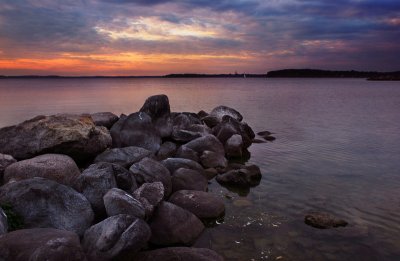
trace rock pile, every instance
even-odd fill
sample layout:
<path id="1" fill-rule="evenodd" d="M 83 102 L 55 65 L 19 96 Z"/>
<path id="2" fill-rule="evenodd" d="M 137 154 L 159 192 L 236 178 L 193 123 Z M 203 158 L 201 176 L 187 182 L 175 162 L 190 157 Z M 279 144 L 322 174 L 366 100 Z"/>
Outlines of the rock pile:
<path id="1" fill-rule="evenodd" d="M 172 258 L 204 260 L 224 260 L 212 250 L 190 247 L 205 228 L 203 222 L 223 216 L 225 211 L 223 199 L 207 192 L 208 180 L 215 178 L 219 184 L 246 188 L 255 186 L 261 181 L 261 171 L 257 166 L 231 163 L 231 159 L 244 158 L 249 154 L 247 150 L 255 138 L 254 132 L 243 120 L 243 116 L 234 109 L 224 106 L 215 107 L 209 114 L 203 111 L 197 113 L 171 112 L 168 97 L 164 95 L 157 95 L 148 98 L 139 112 L 118 117 L 111 113 L 76 115 L 63 114 L 50 116 L 38 116 L 15 126 L 0 129 L 0 165 L 0 205 L 11 207 L 13 214 L 22 218 L 24 228 L 14 231 L 7 231 L 12 220 L 7 220 L 0 208 L 0 260 L 176 260 Z"/>

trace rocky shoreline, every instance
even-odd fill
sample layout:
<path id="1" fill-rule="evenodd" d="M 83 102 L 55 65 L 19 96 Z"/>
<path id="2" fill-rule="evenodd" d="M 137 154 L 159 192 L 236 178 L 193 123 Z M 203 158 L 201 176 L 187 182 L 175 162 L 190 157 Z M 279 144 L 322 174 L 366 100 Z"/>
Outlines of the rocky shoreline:
<path id="1" fill-rule="evenodd" d="M 225 212 L 224 201 L 216 195 L 207 192 L 208 182 L 215 179 L 220 185 L 247 188 L 259 185 L 262 175 L 259 166 L 244 164 L 250 155 L 247 149 L 253 143 L 261 142 L 239 112 L 226 106 L 218 106 L 208 113 L 171 112 L 168 97 L 164 95 L 156 95 L 148 98 L 139 112 L 118 116 L 111 113 L 101 113 L 78 115 L 67 114 L 37 117 L 16 125 L 0 129 L 0 177 L 3 184 L 0 188 L 0 205 L 7 213 L 8 219 L 0 208 L 0 260 L 11 260 L 224 260 L 221 256 L 212 250 L 190 247 L 204 230 L 206 222 L 223 217 Z M 265 131 L 259 135 L 270 142 L 274 139 L 269 132 Z"/>

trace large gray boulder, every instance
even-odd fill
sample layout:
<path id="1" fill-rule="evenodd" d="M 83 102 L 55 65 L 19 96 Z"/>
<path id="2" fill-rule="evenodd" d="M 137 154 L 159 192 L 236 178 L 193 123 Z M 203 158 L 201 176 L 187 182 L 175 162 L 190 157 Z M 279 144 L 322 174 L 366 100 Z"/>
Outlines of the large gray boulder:
<path id="1" fill-rule="evenodd" d="M 82 243 L 84 249 L 89 260 L 97 261 L 106 260 L 121 260 L 122 258 L 128 260 L 146 245 L 151 235 L 151 231 L 147 223 L 140 219 L 127 215 L 118 215 L 110 217 L 91 227 L 85 232 Z"/>
<path id="2" fill-rule="evenodd" d="M 227 115 L 231 117 L 240 122 L 242 121 L 243 117 L 239 112 L 232 108 L 225 106 L 217 106 L 219 107 L 215 107 L 210 113 L 209 116 L 212 116 L 217 118 L 221 121 L 223 117 Z"/>
<path id="3" fill-rule="evenodd" d="M 167 159 L 166 159 L 161 162 L 170 172 L 171 173 L 173 173 L 180 168 L 183 168 L 195 170 L 201 173 L 203 173 L 204 170 L 202 166 L 198 163 L 194 161 L 189 159 L 179 158 L 169 158 Z"/>
<path id="4" fill-rule="evenodd" d="M 117 188 L 110 189 L 104 196 L 103 199 L 106 211 L 108 216 L 113 216 L 121 214 L 125 214 L 139 218 L 144 219 L 145 217 L 145 210 L 143 206 L 140 201 L 136 199 L 126 192 L 122 190 Z"/>
<path id="5" fill-rule="evenodd" d="M 1 154 L 0 152 L 0 184 L 2 184 L 2 182 L 4 171 L 8 166 L 16 162 L 17 162 L 11 155 Z"/>
<path id="6" fill-rule="evenodd" d="M 168 97 L 165 95 L 155 95 L 146 99 L 145 103 L 140 110 L 140 112 L 144 112 L 150 116 L 155 127 L 160 136 L 163 138 L 171 136 L 172 128 L 172 121 L 170 117 L 170 106 Z"/>
<path id="7" fill-rule="evenodd" d="M 160 245 L 165 246 L 178 244 L 191 245 L 204 229 L 203 223 L 194 215 L 190 212 L 169 202 L 163 201 L 156 210 L 151 220 L 150 225 L 152 234 L 150 242 L 156 245 Z"/>
<path id="8" fill-rule="evenodd" d="M 1 207 L 0 208 L 0 235 L 7 233 L 8 229 L 8 226 L 7 217 L 5 213 Z"/>
<path id="9" fill-rule="evenodd" d="M 207 191 L 208 181 L 206 177 L 204 175 L 197 171 L 189 169 L 181 168 L 180 168 L 173 173 L 172 178 L 172 191 L 175 192 L 181 190 L 190 190 Z"/>
<path id="10" fill-rule="evenodd" d="M 0 188 L 0 204 L 10 204 L 14 212 L 23 218 L 25 228 L 31 228 L 50 227 L 72 231 L 81 236 L 91 224 L 94 217 L 93 211 L 89 202 L 86 197 L 71 188 L 48 179 L 40 178 L 33 178 L 16 182 L 8 183 Z"/>
<path id="11" fill-rule="evenodd" d="M 117 122 L 119 118 L 118 116 L 110 112 L 99 112 L 91 114 L 92 119 L 96 126 L 102 126 L 108 128 L 106 129 L 110 129 L 113 125 L 113 124 Z"/>
<path id="12" fill-rule="evenodd" d="M 214 219 L 223 216 L 225 212 L 225 208 L 223 200 L 219 197 L 213 194 L 206 192 L 202 191 L 186 190 L 180 190 L 171 195 L 168 201 L 189 211 L 195 215 L 200 219 Z"/>
<path id="13" fill-rule="evenodd" d="M 35 228 L 31 229 L 23 229 L 14 231 L 4 235 L 0 236 L 0 260 L 27 261 L 55 260 L 62 261 L 81 261 L 86 260 L 85 254 L 81 247 L 78 235 L 69 231 L 50 228 Z"/>
<path id="14" fill-rule="evenodd" d="M 91 158 L 105 150 L 106 148 L 111 146 L 111 137 L 108 131 L 105 127 L 99 127 L 95 125 L 90 115 L 73 115 L 62 114 L 50 116 L 39 116 L 14 126 L 7 127 L 0 129 L 0 153 L 8 154 L 19 160 L 31 158 L 37 155 L 48 153 L 65 154 L 70 156 L 76 160 L 84 160 Z"/>
<path id="15" fill-rule="evenodd" d="M 33 158 L 17 162 L 7 167 L 4 174 L 4 182 L 15 181 L 36 177 L 40 177 L 50 179 L 67 186 L 71 186 L 80 175 L 80 171 L 78 167 L 72 158 L 66 155 L 56 154 L 45 154 Z"/>
<path id="16" fill-rule="evenodd" d="M 164 248 L 148 251 L 140 252 L 135 258 L 136 261 L 175 261 L 180 260 L 185 261 L 183 260 L 198 261 L 223 261 L 224 259 L 214 251 L 210 249 L 202 248 L 180 247 L 167 247 L 169 248 Z"/>
<path id="17" fill-rule="evenodd" d="M 74 188 L 83 194 L 90 202 L 96 214 L 101 215 L 105 214 L 105 209 L 103 200 L 103 196 L 112 188 L 118 188 L 130 193 L 137 189 L 136 181 L 132 175 L 132 173 L 119 165 L 105 162 L 101 162 L 90 165 L 87 169 L 86 168 L 78 178 Z"/>
<path id="18" fill-rule="evenodd" d="M 138 184 L 157 182 L 158 181 L 162 183 L 165 191 L 165 195 L 169 196 L 172 190 L 171 175 L 168 169 L 164 165 L 157 161 L 150 158 L 143 158 L 140 162 L 136 163 L 131 166 L 130 170 L 133 174 Z"/>
<path id="19" fill-rule="evenodd" d="M 110 131 L 112 138 L 113 147 L 122 147 L 135 146 L 144 148 L 149 150 L 153 152 L 157 152 L 159 150 L 161 142 L 161 137 L 159 133 L 152 122 L 152 118 L 148 114 L 144 112 L 137 112 L 126 116 L 121 116 L 117 123 L 114 124 Z"/>
<path id="20" fill-rule="evenodd" d="M 107 162 L 117 164 L 122 166 L 128 168 L 133 164 L 137 162 L 146 157 L 151 157 L 155 153 L 151 151 L 144 148 L 139 147 L 135 146 L 128 146 L 130 147 L 119 148 L 115 148 L 109 149 L 100 154 L 96 157 L 94 161 L 95 163 L 100 162 Z"/>
<path id="21" fill-rule="evenodd" d="M 140 201 L 145 209 L 147 219 L 151 217 L 154 210 L 163 199 L 165 197 L 164 192 L 164 187 L 162 183 L 160 182 L 154 182 L 152 183 L 145 183 L 136 190 L 133 193 L 133 197 Z"/>

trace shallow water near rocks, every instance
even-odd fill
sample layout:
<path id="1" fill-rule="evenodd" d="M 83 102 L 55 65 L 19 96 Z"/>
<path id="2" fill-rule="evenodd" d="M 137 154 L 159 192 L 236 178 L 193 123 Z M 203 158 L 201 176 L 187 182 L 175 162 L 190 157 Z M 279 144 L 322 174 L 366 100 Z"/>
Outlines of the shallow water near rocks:
<path id="1" fill-rule="evenodd" d="M 257 132 L 270 130 L 277 139 L 273 142 L 254 144 L 249 148 L 252 156 L 249 162 L 260 166 L 263 176 L 260 185 L 247 191 L 231 191 L 212 181 L 208 190 L 223 197 L 226 204 L 226 217 L 207 229 L 194 245 L 212 248 L 229 260 L 400 260 L 400 82 L 372 82 L 360 79 L 246 79 L 0 79 L 0 127 L 17 123 L 40 114 L 73 113 L 111 111 L 117 114 L 138 111 L 148 96 L 161 93 L 168 94 L 173 111 L 209 111 L 217 105 L 231 106 L 242 113 L 246 122 Z M 327 212 L 350 222 L 346 228 L 319 230 L 304 224 L 304 217 L 310 210 Z"/>

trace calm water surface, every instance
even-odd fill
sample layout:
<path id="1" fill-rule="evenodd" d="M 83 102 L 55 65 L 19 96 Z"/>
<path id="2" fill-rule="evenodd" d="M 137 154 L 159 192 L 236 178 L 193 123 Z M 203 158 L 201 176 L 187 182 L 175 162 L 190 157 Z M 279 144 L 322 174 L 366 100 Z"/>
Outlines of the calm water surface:
<path id="1" fill-rule="evenodd" d="M 226 215 L 222 223 L 206 230 L 194 246 L 213 248 L 229 260 L 400 260 L 400 82 L 371 82 L 360 79 L 145 79 L 38 79 L 34 80 L 0 80 L 0 127 L 16 123 L 40 114 L 95 112 L 100 111 L 111 111 L 118 114 L 137 111 L 149 95 L 164 93 L 169 96 L 172 109 L 176 111 L 209 111 L 214 107 L 222 104 L 236 108 L 255 131 L 269 130 L 275 133 L 277 140 L 271 143 L 255 144 L 250 148 L 252 155 L 250 162 L 260 166 L 263 174 L 262 184 L 248 191 L 229 191 L 213 181 L 209 190 L 223 197 L 226 203 Z M 311 228 L 303 223 L 304 215 L 311 210 L 326 211 L 347 220 L 350 225 L 345 228 L 322 230 Z"/>

